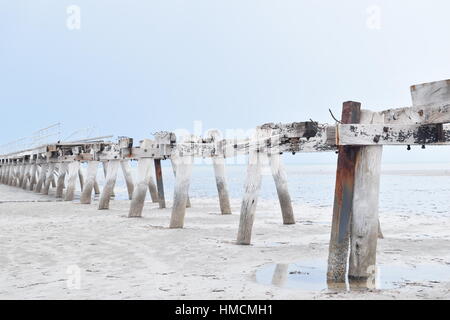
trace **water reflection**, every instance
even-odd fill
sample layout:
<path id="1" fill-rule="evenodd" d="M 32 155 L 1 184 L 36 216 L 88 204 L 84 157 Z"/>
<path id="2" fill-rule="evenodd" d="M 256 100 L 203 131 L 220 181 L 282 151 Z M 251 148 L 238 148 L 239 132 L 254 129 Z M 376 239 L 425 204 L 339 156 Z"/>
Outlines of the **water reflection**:
<path id="1" fill-rule="evenodd" d="M 277 264 L 274 271 L 272 279 L 272 284 L 278 287 L 282 287 L 286 284 L 288 277 L 288 272 L 289 264 Z"/>
<path id="2" fill-rule="evenodd" d="M 368 279 L 358 280 L 352 279 L 344 283 L 327 282 L 326 275 L 327 270 L 326 261 L 320 260 L 315 260 L 302 263 L 285 264 L 271 264 L 263 266 L 256 271 L 256 281 L 261 284 L 274 286 L 284 288 L 299 289 L 305 291 L 321 291 L 325 290 L 334 291 L 350 291 L 383 290 L 397 288 L 409 285 L 423 286 L 443 282 L 450 282 L 450 266 L 442 264 L 422 264 L 413 266 L 407 265 L 379 265 L 374 271 L 373 276 Z"/>

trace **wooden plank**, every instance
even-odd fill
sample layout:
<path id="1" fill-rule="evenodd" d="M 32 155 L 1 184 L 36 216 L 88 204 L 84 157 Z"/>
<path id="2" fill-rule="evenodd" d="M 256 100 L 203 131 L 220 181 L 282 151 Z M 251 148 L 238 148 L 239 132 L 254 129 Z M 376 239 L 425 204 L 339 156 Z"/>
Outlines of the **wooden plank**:
<path id="1" fill-rule="evenodd" d="M 450 125 L 427 125 L 405 124 L 391 124 L 387 125 L 381 124 L 357 124 L 351 125 L 343 124 L 338 126 L 337 130 L 338 134 L 336 144 L 341 146 L 348 145 L 354 145 L 358 146 L 369 145 L 433 145 L 450 145 Z"/>
<path id="2" fill-rule="evenodd" d="M 435 82 L 427 83 L 411 86 L 411 94 L 414 107 L 388 109 L 380 112 L 380 113 L 384 118 L 384 124 L 437 124 L 450 123 L 450 80 L 444 80 Z"/>
<path id="3" fill-rule="evenodd" d="M 443 80 L 429 83 L 425 83 L 411 86 L 411 95 L 413 103 L 413 106 L 417 106 L 433 104 L 450 103 L 450 80 Z"/>
<path id="4" fill-rule="evenodd" d="M 355 174 L 356 164 L 359 147 L 347 146 L 340 146 L 339 151 L 336 178 L 335 194 L 333 210 L 332 228 L 329 249 L 328 266 L 327 279 L 332 282 L 345 282 L 346 278 L 347 263 L 349 248 L 351 214 L 353 205 Z M 360 102 L 344 102 L 343 108 L 341 122 L 345 124 L 354 123 L 359 123 L 360 119 Z"/>
<path id="5" fill-rule="evenodd" d="M 166 206 L 164 193 L 163 178 L 162 173 L 161 160 L 159 159 L 155 159 L 154 161 L 155 169 L 156 181 L 158 193 L 158 197 L 159 209 L 166 208 Z"/>
<path id="6" fill-rule="evenodd" d="M 99 164 L 99 161 L 90 161 L 89 160 L 86 174 L 86 178 L 85 182 L 84 187 L 81 194 L 80 201 L 81 204 L 90 204 L 92 201 L 92 193 L 96 180 L 97 173 Z"/>
<path id="7" fill-rule="evenodd" d="M 383 148 L 382 146 L 364 146 L 359 149 L 356 157 L 356 161 L 354 191 L 351 221 L 351 234 L 350 253 L 348 273 L 349 279 L 358 281 L 365 280 L 371 276 L 371 270 L 376 264 L 376 260 L 377 242 L 380 230 L 378 216 L 381 163 Z M 384 119 L 379 114 L 362 109 L 361 114 L 360 123 L 382 123 Z"/>
<path id="8" fill-rule="evenodd" d="M 107 172 L 105 184 L 102 191 L 100 195 L 98 209 L 101 210 L 109 209 L 110 201 L 113 193 L 117 175 L 118 169 L 120 164 L 120 160 L 109 160 L 107 167 Z"/>
<path id="9" fill-rule="evenodd" d="M 446 102 L 448 103 L 443 103 L 411 107 L 391 109 L 379 112 L 384 118 L 384 124 L 429 124 L 450 123 L 450 102 Z"/>
<path id="10" fill-rule="evenodd" d="M 176 151 L 171 158 L 175 164 L 176 170 L 176 175 L 174 193 L 174 201 L 172 209 L 170 224 L 170 228 L 183 228 L 187 201 L 191 175 L 193 163 L 193 156 L 180 156 Z"/>

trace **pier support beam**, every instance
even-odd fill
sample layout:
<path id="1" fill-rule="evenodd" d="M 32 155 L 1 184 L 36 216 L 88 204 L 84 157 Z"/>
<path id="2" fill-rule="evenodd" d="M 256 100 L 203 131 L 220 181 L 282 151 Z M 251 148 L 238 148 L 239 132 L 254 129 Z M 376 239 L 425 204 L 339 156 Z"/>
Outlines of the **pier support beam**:
<path id="1" fill-rule="evenodd" d="M 380 230 L 378 216 L 381 163 L 383 148 L 382 146 L 364 146 L 359 149 L 356 159 L 355 178 L 352 214 L 351 220 L 350 255 L 348 273 L 349 280 L 364 281 L 372 275 L 372 271 L 376 264 L 376 258 L 377 242 Z M 361 111 L 360 123 L 367 124 L 379 124 L 384 122 L 384 118 L 376 113 L 365 110 Z"/>
<path id="2" fill-rule="evenodd" d="M 100 189 L 98 184 L 97 179 L 95 179 L 94 186 L 94 194 L 96 195 L 100 195 Z"/>
<path id="3" fill-rule="evenodd" d="M 12 184 L 12 182 L 14 174 L 14 164 L 12 163 L 9 164 L 8 178 L 6 182 L 6 184 L 11 186 Z"/>
<path id="4" fill-rule="evenodd" d="M 154 180 L 154 174 L 155 170 L 154 163 L 152 160 L 149 165 L 150 165 L 150 175 L 149 179 L 148 188 L 150 193 L 151 199 L 153 203 L 159 203 L 158 196 L 158 191 L 157 186 Z"/>
<path id="5" fill-rule="evenodd" d="M 48 167 L 48 163 L 42 163 L 40 170 L 39 177 L 36 187 L 35 191 L 36 193 L 40 193 L 45 182 L 45 178 L 47 173 Z"/>
<path id="6" fill-rule="evenodd" d="M 252 230 L 259 192 L 261 187 L 261 181 L 262 177 L 261 170 L 261 158 L 258 150 L 250 150 L 245 186 L 245 193 L 241 204 L 240 219 L 237 241 L 237 245 L 251 245 Z"/>
<path id="7" fill-rule="evenodd" d="M 84 188 L 84 178 L 83 173 L 81 169 L 81 166 L 78 172 L 78 175 L 80 184 L 80 188 L 82 192 Z"/>
<path id="8" fill-rule="evenodd" d="M 130 167 L 129 162 L 128 160 L 124 160 L 120 162 L 123 174 L 126 184 L 129 197 L 129 200 L 131 200 L 133 195 L 134 187 L 133 180 Z"/>
<path id="9" fill-rule="evenodd" d="M 52 180 L 54 177 L 54 172 L 56 164 L 57 163 L 52 162 L 50 163 L 49 163 L 47 172 L 43 189 L 42 190 L 42 194 L 47 195 L 49 194 L 49 190 L 52 182 Z"/>
<path id="10" fill-rule="evenodd" d="M 58 174 L 56 190 L 56 198 L 63 198 L 63 193 L 65 185 L 65 180 L 66 174 L 68 170 L 68 163 L 64 162 L 62 162 L 58 164 Z"/>
<path id="11" fill-rule="evenodd" d="M 163 178 L 162 173 L 161 160 L 160 159 L 156 159 L 154 160 L 155 168 L 156 181 L 158 193 L 158 198 L 159 208 L 166 208 L 165 197 L 164 193 Z"/>
<path id="12" fill-rule="evenodd" d="M 102 162 L 103 168 L 103 169 L 105 180 L 106 180 L 108 168 L 109 163 L 108 161 L 104 161 Z M 114 186 L 111 194 L 111 197 L 114 197 L 115 196 L 114 191 Z"/>
<path id="13" fill-rule="evenodd" d="M 89 161 L 88 164 L 85 183 L 84 188 L 81 194 L 80 201 L 81 204 L 90 204 L 92 200 L 92 192 L 96 181 L 96 177 L 99 163 L 99 161 Z"/>
<path id="14" fill-rule="evenodd" d="M 193 156 L 181 156 L 176 153 L 173 153 L 172 160 L 175 165 L 176 169 L 176 173 L 174 193 L 174 201 L 172 209 L 171 219 L 170 224 L 170 228 L 183 228 L 189 189 L 191 175 L 193 163 Z"/>
<path id="15" fill-rule="evenodd" d="M 332 228 L 329 249 L 328 265 L 327 280 L 333 282 L 345 282 L 349 249 L 351 219 L 351 215 L 353 206 L 355 175 L 357 157 L 360 147 L 346 146 L 339 146 L 339 151 L 336 178 L 335 194 L 333 210 Z M 360 113 L 361 104 L 357 102 L 344 102 L 341 120 L 343 124 L 359 123 L 361 112 Z"/>
<path id="16" fill-rule="evenodd" d="M 217 156 L 212 158 L 215 175 L 216 184 L 218 192 L 219 198 L 219 202 L 222 215 L 232 214 L 229 197 L 226 179 L 225 172 L 225 158 L 221 156 Z"/>
<path id="17" fill-rule="evenodd" d="M 152 169 L 152 165 L 153 159 L 149 158 L 142 158 L 138 160 L 137 177 L 136 184 L 135 184 L 128 217 L 141 217 L 144 206 L 145 199 L 147 191 L 153 168 Z"/>
<path id="18" fill-rule="evenodd" d="M 280 205 L 282 213 L 283 223 L 286 225 L 290 225 L 295 224 L 295 216 L 294 218 L 292 203 L 288 188 L 286 174 L 285 169 L 282 162 L 281 155 L 278 153 L 268 154 L 269 166 L 270 164 L 272 174 L 276 187 Z"/>
<path id="19" fill-rule="evenodd" d="M 18 179 L 16 185 L 17 187 L 21 187 L 24 179 L 25 173 L 25 166 L 24 162 L 21 162 L 19 165 L 19 172 Z"/>
<path id="20" fill-rule="evenodd" d="M 64 200 L 67 201 L 73 201 L 74 199 L 75 192 L 76 186 L 76 181 L 78 177 L 78 173 L 80 165 L 80 162 L 76 161 L 74 161 L 69 163 L 68 168 L 68 178 L 67 187 Z"/>
<path id="21" fill-rule="evenodd" d="M 110 160 L 108 163 L 107 168 L 107 172 L 105 184 L 99 199 L 99 204 L 98 209 L 100 210 L 109 209 L 109 204 L 114 191 L 114 187 L 116 182 L 117 172 L 120 164 L 120 160 Z"/>
<path id="22" fill-rule="evenodd" d="M 24 178 L 22 182 L 21 187 L 22 189 L 26 190 L 28 185 L 28 182 L 30 178 L 31 164 L 30 165 L 29 163 L 25 165 Z"/>
<path id="23" fill-rule="evenodd" d="M 177 169 L 176 164 L 172 159 L 171 161 L 173 172 L 175 180 L 176 179 L 176 175 Z M 186 202 L 186 208 L 190 208 L 191 206 L 191 204 L 189 194 L 188 194 Z"/>

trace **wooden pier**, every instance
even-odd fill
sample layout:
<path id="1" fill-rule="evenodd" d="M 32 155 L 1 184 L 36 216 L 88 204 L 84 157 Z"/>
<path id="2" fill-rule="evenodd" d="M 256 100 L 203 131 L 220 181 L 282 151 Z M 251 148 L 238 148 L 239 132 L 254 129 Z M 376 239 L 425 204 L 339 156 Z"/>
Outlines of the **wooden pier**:
<path id="1" fill-rule="evenodd" d="M 118 171 L 122 169 L 130 201 L 129 218 L 141 218 L 147 194 L 162 208 L 166 207 L 161 161 L 170 160 L 175 178 L 174 194 L 169 227 L 183 229 L 186 212 L 186 207 L 190 207 L 189 188 L 194 157 L 211 158 L 215 175 L 220 209 L 223 215 L 231 214 L 230 202 L 225 173 L 225 158 L 248 155 L 248 166 L 241 206 L 237 238 L 237 244 L 250 245 L 262 177 L 261 168 L 263 162 L 269 163 L 275 184 L 280 205 L 280 222 L 294 225 L 295 219 L 287 183 L 287 177 L 282 160 L 282 154 L 286 152 L 297 154 L 309 152 L 338 152 L 338 158 L 328 265 L 328 280 L 332 282 L 343 282 L 348 278 L 359 280 L 369 278 L 369 268 L 376 264 L 377 241 L 381 234 L 378 216 L 380 174 L 383 146 L 440 145 L 450 145 L 450 87 L 450 80 L 411 86 L 413 107 L 390 109 L 379 112 L 361 109 L 361 103 L 350 101 L 343 104 L 341 119 L 334 124 L 322 124 L 312 121 L 283 124 L 265 124 L 256 128 L 254 136 L 240 141 L 222 139 L 217 131 L 210 132 L 204 137 L 191 136 L 177 137 L 172 132 L 160 132 L 136 145 L 131 137 L 121 137 L 115 142 L 98 139 L 66 143 L 49 144 L 0 156 L 0 183 L 48 195 L 50 190 L 54 188 L 56 197 L 68 201 L 74 200 L 78 180 L 81 187 L 80 203 L 91 204 L 94 193 L 99 195 L 98 210 L 108 210 L 113 196 Z M 101 190 L 96 180 L 98 168 L 101 163 L 106 180 Z M 138 161 L 136 181 L 132 176 L 129 161 Z M 80 169 L 81 162 L 87 164 L 85 177 Z"/>

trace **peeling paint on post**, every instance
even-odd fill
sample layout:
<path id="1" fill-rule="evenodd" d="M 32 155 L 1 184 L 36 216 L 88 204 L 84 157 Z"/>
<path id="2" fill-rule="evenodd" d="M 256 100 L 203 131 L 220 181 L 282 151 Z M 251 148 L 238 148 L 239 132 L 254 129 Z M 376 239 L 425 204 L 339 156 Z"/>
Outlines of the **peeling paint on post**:
<path id="1" fill-rule="evenodd" d="M 356 156 L 360 147 L 344 146 L 338 148 L 339 153 L 338 160 L 336 178 L 335 195 L 333 211 L 332 228 L 329 250 L 327 280 L 335 282 L 345 282 L 349 249 L 350 227 L 351 216 L 352 212 L 356 162 Z M 361 104 L 357 102 L 345 102 L 343 106 L 341 122 L 345 124 L 359 123 L 361 112 L 360 113 Z"/>

